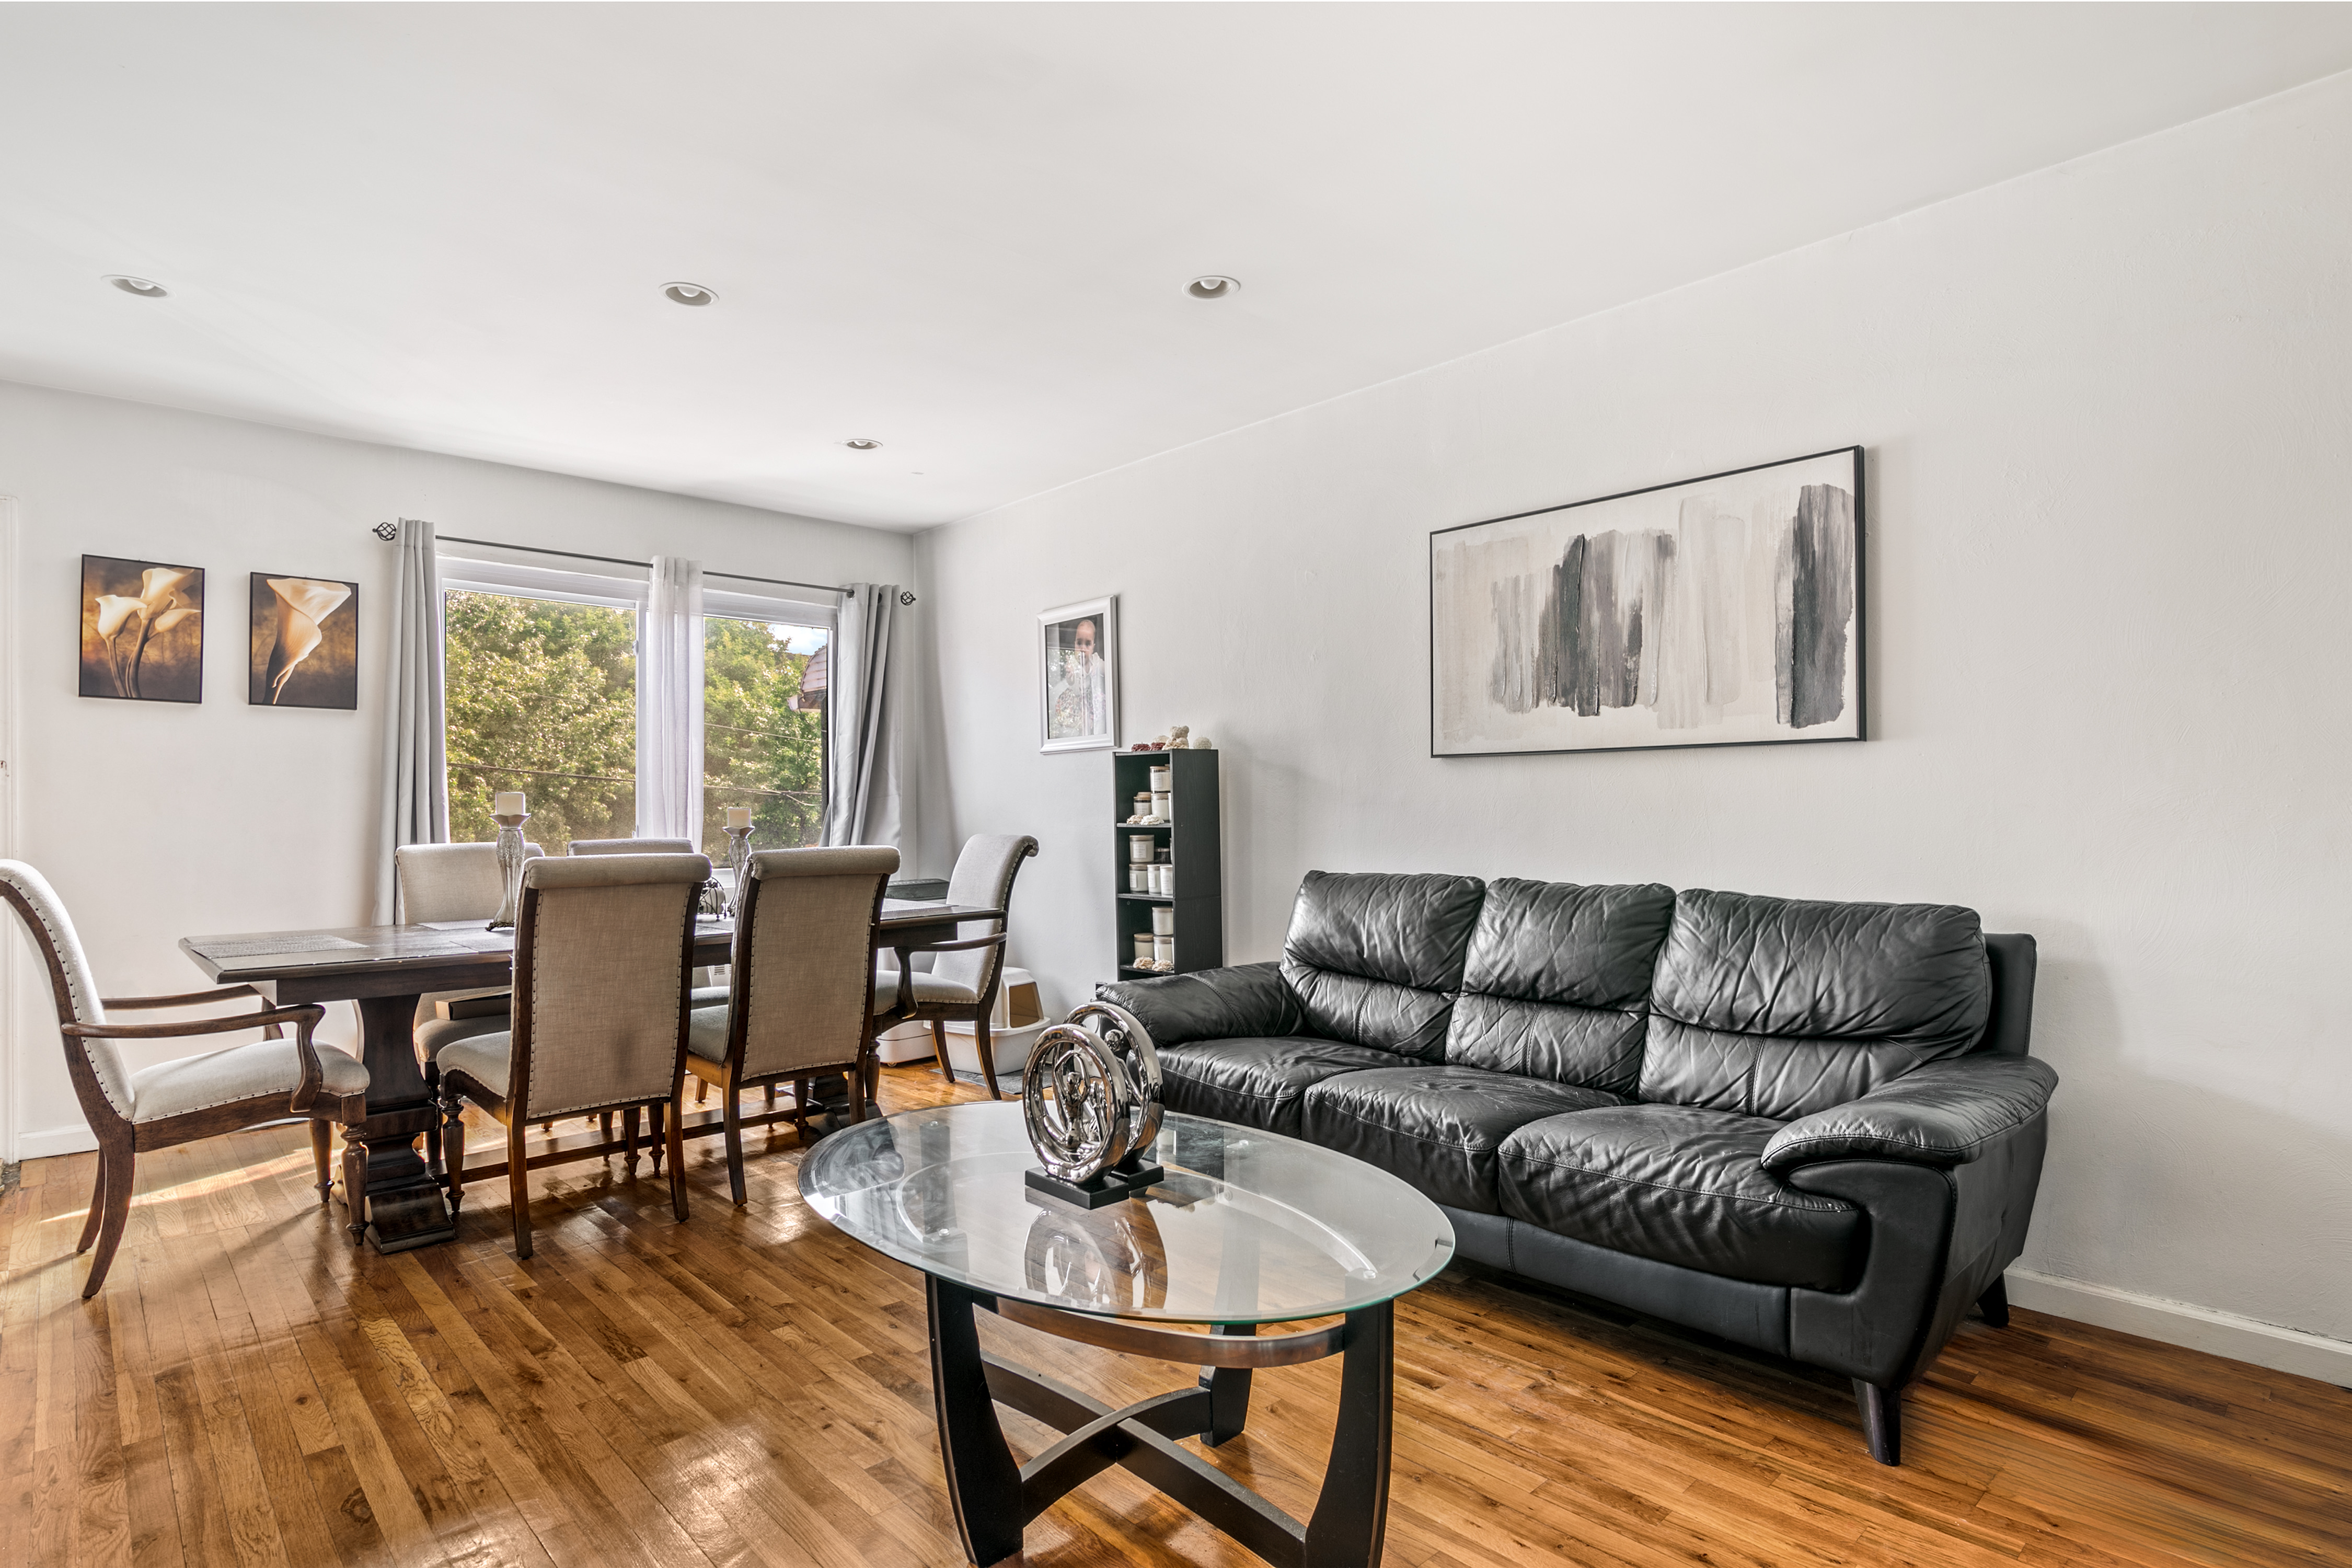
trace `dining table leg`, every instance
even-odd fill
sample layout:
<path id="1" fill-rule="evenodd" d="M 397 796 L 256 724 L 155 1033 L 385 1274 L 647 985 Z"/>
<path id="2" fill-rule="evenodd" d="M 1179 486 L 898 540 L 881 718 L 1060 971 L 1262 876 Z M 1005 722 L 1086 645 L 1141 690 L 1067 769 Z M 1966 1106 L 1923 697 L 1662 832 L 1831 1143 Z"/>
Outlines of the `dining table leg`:
<path id="1" fill-rule="evenodd" d="M 362 1027 L 362 1059 L 370 1073 L 366 1120 L 344 1131 L 346 1142 L 364 1145 L 366 1237 L 381 1253 L 394 1253 L 455 1238 L 457 1226 L 438 1178 L 416 1147 L 436 1113 L 415 1056 L 414 1024 L 418 996 L 408 994 L 355 1000 Z"/>

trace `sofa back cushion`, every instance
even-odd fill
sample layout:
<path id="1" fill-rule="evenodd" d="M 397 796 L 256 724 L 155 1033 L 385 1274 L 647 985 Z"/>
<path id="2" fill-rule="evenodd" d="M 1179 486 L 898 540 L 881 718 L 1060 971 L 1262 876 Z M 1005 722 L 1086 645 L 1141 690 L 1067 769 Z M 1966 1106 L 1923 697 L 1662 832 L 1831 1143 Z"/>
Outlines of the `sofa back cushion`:
<path id="1" fill-rule="evenodd" d="M 1979 919 L 1974 910 L 1951 906 L 1799 901 L 1704 890 L 1678 893 L 1672 925 L 1656 963 L 1639 1092 L 1641 1099 L 1788 1121 L 1843 1104 L 1929 1060 L 1968 1052 L 1984 1034 L 1990 1007 L 1990 978 Z"/>
<path id="2" fill-rule="evenodd" d="M 1281 973 L 1300 1004 L 1302 1033 L 1433 1061 L 1443 1059 L 1454 994 L 1461 986 L 1465 951 L 1481 906 L 1485 885 L 1476 879 L 1444 875 L 1342 874 L 1310 871 L 1301 884 L 1286 942 Z"/>
<path id="3" fill-rule="evenodd" d="M 1636 1089 L 1643 1055 L 1644 1017 L 1654 963 L 1674 916 L 1675 893 L 1664 885 L 1584 886 L 1503 879 L 1490 883 L 1469 946 L 1445 1049 L 1447 1062 L 1629 1094 Z"/>

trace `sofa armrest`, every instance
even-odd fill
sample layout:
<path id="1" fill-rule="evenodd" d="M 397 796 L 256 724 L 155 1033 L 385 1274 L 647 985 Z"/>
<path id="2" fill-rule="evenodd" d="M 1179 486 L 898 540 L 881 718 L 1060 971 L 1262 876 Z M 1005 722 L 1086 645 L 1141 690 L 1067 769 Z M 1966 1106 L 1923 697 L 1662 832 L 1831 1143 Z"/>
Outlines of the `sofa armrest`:
<path id="1" fill-rule="evenodd" d="M 2042 1114 L 2059 1078 L 2044 1062 L 2026 1057 L 1977 1055 L 1931 1063 L 1853 1101 L 1788 1123 L 1770 1139 L 1761 1158 L 1765 1169 L 1782 1173 L 1808 1165 L 1847 1160 L 1887 1160 L 1945 1169 L 1970 1163 L 1995 1142 Z"/>
<path id="2" fill-rule="evenodd" d="M 1197 1040 L 1241 1037 L 1285 1037 L 1297 1032 L 1302 1016 L 1277 963 L 1268 962 L 1142 980 L 1099 984 L 1095 997 L 1126 1009 L 1141 1021 L 1156 1047 L 1170 1047 Z"/>

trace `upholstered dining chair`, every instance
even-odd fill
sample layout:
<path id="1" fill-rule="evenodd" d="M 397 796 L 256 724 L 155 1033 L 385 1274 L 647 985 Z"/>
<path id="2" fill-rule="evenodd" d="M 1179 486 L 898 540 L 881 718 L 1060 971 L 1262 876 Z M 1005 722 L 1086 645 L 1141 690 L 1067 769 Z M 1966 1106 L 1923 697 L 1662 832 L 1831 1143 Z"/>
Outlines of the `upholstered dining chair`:
<path id="1" fill-rule="evenodd" d="M 641 853 L 698 853 L 694 840 L 682 837 L 650 837 L 646 838 L 572 839 L 567 853 L 572 856 Z M 698 1007 L 723 1003 L 727 994 L 726 986 L 713 984 L 709 969 L 698 966 L 693 978 L 694 1006 Z M 698 1103 L 705 1087 L 698 1083 Z"/>
<path id="2" fill-rule="evenodd" d="M 505 893 L 493 842 L 402 846 L 394 851 L 400 920 L 408 924 L 491 921 L 499 910 Z M 417 1058 L 430 1094 L 437 1082 L 437 1054 L 449 1043 L 509 1028 L 509 991 L 503 986 L 425 994 L 419 998 L 412 1031 Z M 427 1161 L 438 1159 L 438 1124 L 427 1129 Z M 526 859 L 542 856 L 541 845 L 526 844 Z"/>
<path id="3" fill-rule="evenodd" d="M 311 1037 L 325 1011 L 319 1005 L 276 1007 L 168 1023 L 128 1024 L 114 1021 L 109 1012 L 177 1009 L 258 994 L 249 986 L 231 985 L 190 994 L 102 999 L 70 918 L 45 877 L 25 862 L 0 859 L 0 894 L 16 912 L 48 971 L 68 1072 L 89 1124 L 100 1142 L 98 1178 L 77 1253 L 99 1248 L 80 1295 L 95 1297 L 104 1282 L 123 1234 L 133 1191 L 135 1155 L 295 1116 L 310 1118 L 320 1201 L 329 1202 L 331 1127 L 364 1121 L 369 1075 L 363 1063 Z M 129 1071 L 115 1042 L 189 1037 L 293 1024 L 294 1038 L 269 1038 Z M 357 1242 L 365 1226 L 366 1154 L 364 1145 L 346 1140 L 342 1163 L 351 1236 Z"/>
<path id="4" fill-rule="evenodd" d="M 596 856 L 532 860 L 525 867 L 517 929 L 512 1029 L 453 1043 L 441 1053 L 439 1095 L 448 1191 L 453 1210 L 462 1202 L 465 1152 L 464 1106 L 468 1100 L 505 1125 L 516 1256 L 532 1255 L 525 1135 L 530 1121 L 619 1110 L 633 1148 L 638 1112 L 650 1110 L 656 1171 L 667 1144 L 673 1211 L 682 1222 L 688 1213 L 677 1102 L 683 1071 L 697 907 L 710 863 L 699 854 Z M 542 1163 L 602 1156 L 602 1146 L 541 1158 Z"/>
<path id="5" fill-rule="evenodd" d="M 793 1121 L 804 1143 L 813 1079 L 844 1072 L 852 1085 L 852 1119 L 863 1121 L 870 1091 L 876 921 L 888 878 L 899 868 L 898 851 L 885 846 L 772 850 L 752 854 L 746 871 L 748 884 L 736 925 L 726 1003 L 694 1009 L 688 1037 L 687 1070 L 719 1091 L 731 1194 L 736 1205 L 746 1202 L 739 1100 L 742 1089 L 793 1082 Z"/>
<path id="6" fill-rule="evenodd" d="M 949 1022 L 971 1022 L 981 1073 L 991 1099 L 1001 1099 L 992 1046 L 991 1017 L 1002 979 L 1007 921 L 1001 919 L 961 923 L 958 941 L 898 949 L 898 972 L 878 971 L 873 1006 L 877 1014 L 893 1014 L 892 1023 L 922 1019 L 931 1024 L 941 1075 L 951 1083 L 955 1078 L 949 1052 L 946 1026 Z M 984 835 L 969 838 L 961 851 L 949 884 L 948 902 L 1009 910 L 1014 882 L 1023 863 L 1037 853 L 1037 842 L 1028 836 Z M 911 971 L 911 954 L 919 951 L 936 954 L 929 973 Z M 902 1003 L 901 991 L 912 992 Z"/>

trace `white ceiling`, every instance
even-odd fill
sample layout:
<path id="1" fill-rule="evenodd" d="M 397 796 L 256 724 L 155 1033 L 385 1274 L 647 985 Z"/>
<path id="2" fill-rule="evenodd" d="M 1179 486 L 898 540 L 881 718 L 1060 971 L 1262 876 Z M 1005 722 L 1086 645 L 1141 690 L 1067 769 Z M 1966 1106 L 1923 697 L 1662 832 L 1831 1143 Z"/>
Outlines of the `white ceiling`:
<path id="1" fill-rule="evenodd" d="M 920 527 L 955 518 L 2352 67 L 2352 6 L 2336 5 L 0 5 L 0 376 L 889 527 Z M 1182 290 L 1203 271 L 1241 278 L 1237 298 L 1203 304 Z M 111 271 L 156 278 L 172 296 L 143 301 L 100 285 Z M 684 310 L 657 292 L 672 279 L 712 286 L 718 305 Z"/>

